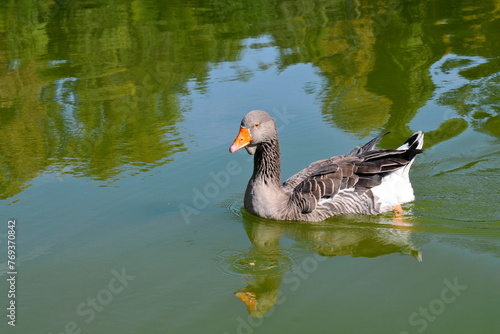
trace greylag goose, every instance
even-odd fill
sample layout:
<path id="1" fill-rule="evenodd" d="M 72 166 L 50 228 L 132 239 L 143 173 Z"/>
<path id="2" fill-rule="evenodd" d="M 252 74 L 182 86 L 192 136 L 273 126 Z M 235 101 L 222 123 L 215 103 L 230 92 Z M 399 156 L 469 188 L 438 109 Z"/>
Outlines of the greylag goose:
<path id="1" fill-rule="evenodd" d="M 415 133 L 401 146 L 395 150 L 378 149 L 374 148 L 385 133 L 378 136 L 363 146 L 354 148 L 349 154 L 337 156 L 314 162 L 285 181 L 281 184 L 281 170 L 280 151 L 276 126 L 272 117 L 264 111 L 255 110 L 250 112 L 242 119 L 239 133 L 229 150 L 231 154 L 244 147 L 250 155 L 254 155 L 254 170 L 247 186 L 244 198 L 244 207 L 250 213 L 260 217 L 277 220 L 295 220 L 317 222 L 338 214 L 377 214 L 393 210 L 401 210 L 401 204 L 414 200 L 413 190 L 409 178 L 409 170 L 417 154 L 422 152 L 424 134 L 420 131 Z"/>

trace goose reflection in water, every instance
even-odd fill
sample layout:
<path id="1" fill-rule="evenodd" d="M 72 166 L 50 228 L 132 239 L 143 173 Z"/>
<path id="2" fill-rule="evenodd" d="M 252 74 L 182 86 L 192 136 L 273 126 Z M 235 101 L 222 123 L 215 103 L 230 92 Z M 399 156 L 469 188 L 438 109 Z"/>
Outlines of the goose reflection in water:
<path id="1" fill-rule="evenodd" d="M 307 225 L 286 223 L 267 220 L 243 212 L 244 227 L 253 246 L 249 251 L 236 254 L 226 258 L 225 264 L 237 275 L 243 275 L 247 277 L 247 285 L 234 293 L 246 305 L 250 315 L 257 318 L 261 318 L 271 311 L 274 305 L 279 304 L 279 290 L 283 280 L 293 292 L 300 284 L 300 280 L 306 279 L 315 271 L 322 261 L 326 260 L 330 257 L 345 256 L 373 258 L 385 255 L 397 253 L 411 256 L 422 262 L 422 256 L 418 249 L 411 243 L 412 226 L 404 221 L 402 216 L 397 214 L 393 217 L 384 216 L 364 217 L 335 217 L 336 224 L 332 224 L 329 220 L 322 224 Z M 297 243 L 292 246 L 284 247 L 279 244 L 282 236 L 290 239 L 294 239 Z M 287 273 L 296 273 L 291 276 Z"/>

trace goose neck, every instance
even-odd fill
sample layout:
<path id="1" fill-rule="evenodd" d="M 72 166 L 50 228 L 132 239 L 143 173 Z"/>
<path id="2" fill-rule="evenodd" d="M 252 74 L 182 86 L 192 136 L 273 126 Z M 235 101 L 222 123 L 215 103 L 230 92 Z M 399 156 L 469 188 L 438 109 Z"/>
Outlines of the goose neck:
<path id="1" fill-rule="evenodd" d="M 257 181 L 260 181 L 269 184 L 280 186 L 281 172 L 281 162 L 279 144 L 277 138 L 267 142 L 266 142 L 258 146 L 255 154 L 254 161 L 254 170 L 252 178 Z"/>

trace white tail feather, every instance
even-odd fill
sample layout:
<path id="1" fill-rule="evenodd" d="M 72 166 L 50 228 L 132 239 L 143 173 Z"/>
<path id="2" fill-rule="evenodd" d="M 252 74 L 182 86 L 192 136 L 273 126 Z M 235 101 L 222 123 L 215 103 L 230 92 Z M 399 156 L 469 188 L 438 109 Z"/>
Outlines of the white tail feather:
<path id="1" fill-rule="evenodd" d="M 414 200 L 413 189 L 409 177 L 409 172 L 410 168 L 413 163 L 415 158 L 413 158 L 406 166 L 387 175 L 383 178 L 380 185 L 372 188 L 376 204 L 380 206 L 380 211 L 386 211 L 393 210 L 395 205 L 406 203 Z M 409 150 L 416 142 L 417 144 L 416 149 L 421 149 L 423 146 L 423 140 L 424 136 L 423 132 L 419 131 L 412 135 L 409 140 L 396 150 Z"/>

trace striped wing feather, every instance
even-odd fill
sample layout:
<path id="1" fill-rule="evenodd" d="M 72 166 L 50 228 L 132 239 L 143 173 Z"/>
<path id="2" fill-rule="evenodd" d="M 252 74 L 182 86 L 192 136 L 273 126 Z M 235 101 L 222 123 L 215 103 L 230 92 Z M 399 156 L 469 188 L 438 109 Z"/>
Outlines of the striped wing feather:
<path id="1" fill-rule="evenodd" d="M 292 198 L 304 214 L 315 210 L 318 201 L 324 198 L 332 198 L 338 195 L 341 190 L 349 190 L 361 193 L 381 184 L 383 176 L 407 165 L 420 150 L 412 146 L 406 150 L 374 150 L 373 148 L 380 139 L 381 135 L 362 147 L 355 149 L 347 155 L 335 157 L 315 162 L 286 181 L 283 186 L 292 193 Z"/>

